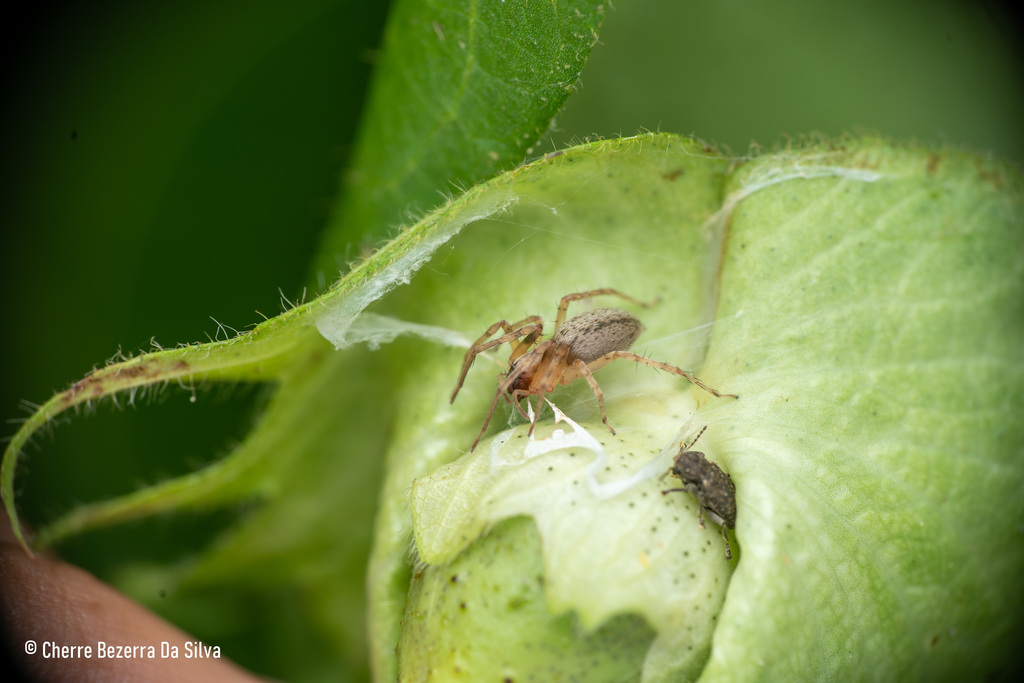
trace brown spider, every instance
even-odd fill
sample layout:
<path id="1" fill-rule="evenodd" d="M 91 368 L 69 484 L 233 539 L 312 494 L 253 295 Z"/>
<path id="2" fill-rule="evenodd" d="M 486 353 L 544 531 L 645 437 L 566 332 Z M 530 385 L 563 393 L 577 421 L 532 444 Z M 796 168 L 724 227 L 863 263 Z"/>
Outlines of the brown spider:
<path id="1" fill-rule="evenodd" d="M 538 398 L 529 433 L 533 433 L 544 395 L 553 391 L 559 385 L 567 385 L 581 377 L 586 380 L 597 399 L 603 422 L 614 435 L 605 411 L 603 394 L 592 373 L 615 360 L 630 360 L 679 375 L 717 397 L 738 397 L 732 394 L 723 394 L 705 384 L 689 372 L 670 364 L 653 360 L 627 351 L 645 328 L 638 318 L 623 310 L 615 308 L 599 308 L 590 310 L 565 320 L 569 302 L 601 295 L 614 295 L 646 308 L 657 302 L 643 303 L 610 287 L 565 295 L 560 301 L 552 337 L 538 344 L 538 338 L 544 333 L 541 316 L 533 315 L 511 324 L 504 319 L 495 323 L 467 350 L 459 378 L 450 400 L 454 402 L 477 355 L 507 342 L 519 341 L 513 346 L 508 369 L 501 377 L 497 390 L 482 428 L 470 450 L 475 450 L 492 417 L 500 396 L 514 404 L 524 418 L 531 419 L 520 403 L 523 398 L 535 394 Z M 500 329 L 506 333 L 501 337 L 488 339 Z"/>

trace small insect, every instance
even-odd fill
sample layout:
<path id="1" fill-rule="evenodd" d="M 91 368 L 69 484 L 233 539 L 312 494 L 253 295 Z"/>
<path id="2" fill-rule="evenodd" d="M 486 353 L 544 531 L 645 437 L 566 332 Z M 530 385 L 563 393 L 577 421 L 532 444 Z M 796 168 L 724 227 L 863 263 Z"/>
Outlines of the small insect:
<path id="1" fill-rule="evenodd" d="M 459 378 L 451 397 L 454 402 L 477 355 L 505 343 L 513 343 L 507 371 L 500 376 L 498 387 L 483 425 L 470 450 L 474 450 L 483 436 L 501 397 L 514 404 L 524 418 L 531 419 L 520 403 L 522 399 L 534 395 L 538 397 L 529 433 L 533 432 L 544 396 L 560 385 L 567 385 L 579 378 L 584 378 L 597 398 L 602 420 L 611 432 L 615 433 L 606 415 L 602 392 L 592 373 L 615 360 L 630 360 L 679 375 L 717 397 L 738 398 L 732 394 L 724 394 L 706 385 L 692 374 L 673 365 L 653 360 L 627 351 L 645 329 L 639 319 L 624 310 L 613 308 L 600 308 L 587 311 L 566 320 L 567 309 L 571 302 L 600 295 L 614 295 L 646 308 L 656 302 L 643 303 L 610 287 L 565 295 L 559 302 L 552 338 L 538 342 L 543 333 L 543 322 L 540 316 L 533 315 L 514 323 L 502 320 L 491 325 L 466 353 Z M 499 329 L 505 332 L 501 337 L 490 339 Z"/>
<path id="2" fill-rule="evenodd" d="M 706 429 L 706 426 L 688 446 L 683 445 L 675 458 L 671 473 L 679 477 L 683 483 L 682 487 L 662 491 L 663 495 L 677 491 L 684 491 L 692 495 L 699 502 L 698 517 L 700 528 L 706 529 L 703 517 L 705 512 L 712 521 L 721 526 L 727 560 L 732 558 L 727 528 L 735 528 L 736 512 L 735 488 L 730 475 L 726 473 L 715 463 L 708 461 L 702 452 L 690 450 Z"/>

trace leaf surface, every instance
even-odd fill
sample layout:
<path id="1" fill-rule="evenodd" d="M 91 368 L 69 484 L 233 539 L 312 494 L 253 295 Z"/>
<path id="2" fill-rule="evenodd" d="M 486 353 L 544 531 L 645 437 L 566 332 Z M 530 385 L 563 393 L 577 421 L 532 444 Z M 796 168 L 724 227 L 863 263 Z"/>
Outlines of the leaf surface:
<path id="1" fill-rule="evenodd" d="M 195 562 L 170 574 L 185 587 L 299 583 L 337 644 L 357 643 L 359 623 L 340 616 L 357 607 L 350 587 L 361 579 L 361 528 L 374 512 L 373 482 L 382 477 L 369 572 L 371 647 L 379 676 L 408 680 L 530 675 L 620 679 L 625 670 L 649 680 L 996 676 L 1012 664 L 1012 635 L 1021 629 L 1023 551 L 1016 541 L 1024 514 L 1024 430 L 1016 416 L 1024 395 L 1024 338 L 1021 177 L 1008 167 L 969 154 L 902 147 L 871 139 L 780 152 L 755 159 L 729 159 L 694 141 L 665 134 L 590 144 L 556 153 L 474 188 L 399 236 L 324 296 L 236 340 L 188 351 L 206 360 L 209 378 L 254 379 L 262 367 L 281 387 L 257 428 L 238 450 L 210 469 L 109 504 L 122 516 L 93 519 L 94 524 L 188 506 L 222 505 L 254 495 L 263 505 Z M 594 395 L 582 382 L 548 396 L 581 430 L 542 411 L 533 446 L 512 410 L 501 406 L 477 451 L 468 453 L 493 397 L 505 350 L 478 359 L 454 405 L 448 402 L 465 347 L 494 321 L 540 314 L 550 325 L 562 294 L 611 286 L 654 305 L 644 308 L 610 297 L 593 303 L 632 310 L 647 327 L 633 351 L 692 371 L 709 385 L 741 398 L 713 398 L 676 375 L 616 362 L 596 373 L 616 435 L 601 424 Z M 699 448 L 734 478 L 738 513 L 729 563 L 716 526 L 698 527 L 696 501 L 661 478 L 679 447 L 706 424 Z M 4 460 L 4 502 L 12 506 L 13 455 Z M 565 448 L 550 440 L 558 430 L 578 437 Z M 131 362 L 100 372 L 126 380 Z M 351 346 L 362 340 L 381 346 L 373 354 Z M 385 387 L 387 402 L 366 400 Z M 100 395 L 129 388 L 114 381 Z"/>
<path id="2" fill-rule="evenodd" d="M 409 214 L 419 214 L 442 203 L 443 197 L 521 163 L 572 91 L 595 42 L 604 16 L 605 4 L 588 0 L 530 0 L 436 2 L 432 0 L 399 0 L 392 8 L 352 168 L 345 176 L 343 200 L 328 232 L 318 266 L 330 272 L 336 269 L 335 256 L 346 252 L 354 235 L 381 235 L 408 221 Z"/>

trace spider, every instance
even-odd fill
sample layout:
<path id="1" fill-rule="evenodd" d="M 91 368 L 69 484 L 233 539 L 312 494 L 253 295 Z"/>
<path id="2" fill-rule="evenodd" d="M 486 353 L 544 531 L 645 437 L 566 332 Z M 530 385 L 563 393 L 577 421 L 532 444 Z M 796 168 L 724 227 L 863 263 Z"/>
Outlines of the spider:
<path id="1" fill-rule="evenodd" d="M 567 385 L 581 377 L 585 379 L 597 399 L 603 423 L 614 434 L 605 411 L 603 394 L 592 373 L 615 360 L 630 360 L 679 375 L 716 397 L 739 398 L 732 394 L 724 394 L 706 385 L 692 374 L 673 365 L 655 360 L 627 351 L 645 329 L 639 319 L 624 310 L 613 308 L 596 308 L 566 319 L 567 308 L 571 302 L 600 295 L 613 295 L 647 308 L 657 302 L 644 303 L 610 287 L 565 295 L 560 301 L 551 338 L 537 343 L 544 331 L 541 316 L 533 315 L 511 324 L 504 319 L 495 323 L 467 350 L 457 384 L 450 399 L 454 402 L 477 355 L 492 348 L 518 340 L 512 347 L 507 370 L 500 378 L 497 390 L 483 425 L 469 451 L 475 450 L 493 415 L 500 396 L 514 404 L 523 417 L 531 421 L 529 434 L 533 433 L 544 395 L 553 391 L 559 385 Z M 522 398 L 537 395 L 537 407 L 531 419 L 520 403 Z M 490 339 L 499 329 L 505 332 L 501 337 Z"/>

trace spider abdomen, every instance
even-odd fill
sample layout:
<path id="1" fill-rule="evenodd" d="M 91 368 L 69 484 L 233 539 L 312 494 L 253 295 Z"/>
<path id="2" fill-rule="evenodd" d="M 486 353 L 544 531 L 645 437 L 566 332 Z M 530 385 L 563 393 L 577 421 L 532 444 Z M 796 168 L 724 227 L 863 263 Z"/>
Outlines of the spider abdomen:
<path id="1" fill-rule="evenodd" d="M 551 339 L 558 345 L 568 346 L 572 355 L 585 363 L 589 363 L 613 351 L 624 351 L 629 349 L 643 331 L 644 327 L 639 319 L 626 311 L 615 308 L 598 308 L 584 312 L 565 321 Z"/>

